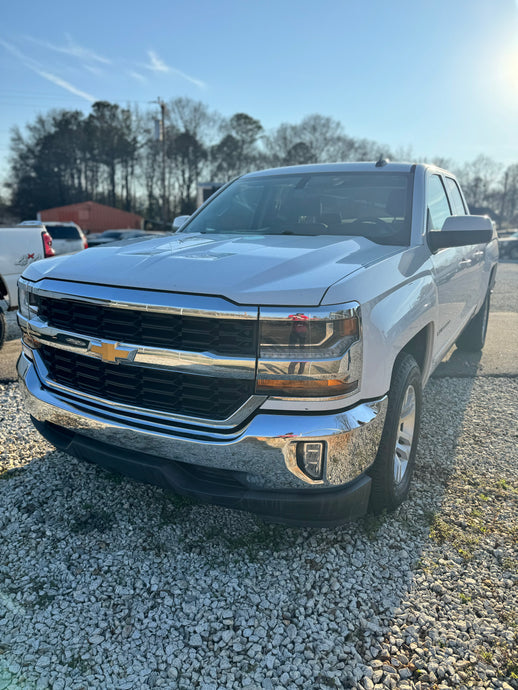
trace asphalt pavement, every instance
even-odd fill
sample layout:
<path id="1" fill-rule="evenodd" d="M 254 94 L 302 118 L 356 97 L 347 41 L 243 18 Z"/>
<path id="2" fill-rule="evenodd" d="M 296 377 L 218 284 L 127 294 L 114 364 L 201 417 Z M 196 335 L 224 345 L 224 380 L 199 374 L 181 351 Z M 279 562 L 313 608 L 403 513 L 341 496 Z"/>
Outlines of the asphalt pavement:
<path id="1" fill-rule="evenodd" d="M 485 346 L 481 353 L 472 353 L 462 352 L 455 347 L 451 348 L 432 376 L 441 378 L 446 377 L 516 376 L 518 372 L 518 262 L 500 262 L 498 267 L 496 284 L 492 297 L 488 329 Z"/>

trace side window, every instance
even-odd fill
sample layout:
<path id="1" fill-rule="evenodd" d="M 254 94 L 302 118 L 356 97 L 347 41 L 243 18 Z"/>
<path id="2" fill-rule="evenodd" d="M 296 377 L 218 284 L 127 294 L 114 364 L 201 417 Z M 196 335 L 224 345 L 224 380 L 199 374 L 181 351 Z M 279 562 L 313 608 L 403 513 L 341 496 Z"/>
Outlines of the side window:
<path id="1" fill-rule="evenodd" d="M 446 177 L 445 180 L 446 187 L 451 203 L 453 207 L 453 215 L 466 215 L 466 210 L 456 181 L 451 178 Z"/>
<path id="2" fill-rule="evenodd" d="M 441 178 L 437 175 L 432 175 L 429 179 L 428 183 L 427 198 L 428 215 L 427 230 L 440 230 L 446 218 L 452 215 L 448 200 Z"/>

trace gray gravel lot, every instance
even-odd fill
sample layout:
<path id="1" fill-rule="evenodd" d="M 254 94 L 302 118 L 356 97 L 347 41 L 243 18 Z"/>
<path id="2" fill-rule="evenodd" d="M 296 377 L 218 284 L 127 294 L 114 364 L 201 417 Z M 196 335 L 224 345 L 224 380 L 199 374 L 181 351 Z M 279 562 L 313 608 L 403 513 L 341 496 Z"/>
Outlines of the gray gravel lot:
<path id="1" fill-rule="evenodd" d="M 53 450 L 32 429 L 23 412 L 15 383 L 2 388 L 0 523 L 0 688 L 192 688 L 304 688 L 400 687 L 517 687 L 513 676 L 518 669 L 517 643 L 518 523 L 517 515 L 516 412 L 518 381 L 486 378 L 432 381 L 428 387 L 416 479 L 411 497 L 394 515 L 364 519 L 336 530 L 297 530 L 265 524 L 249 516 L 210 506 L 200 506 L 109 474 Z M 499 404 L 489 415 L 489 400 Z"/>
<path id="2" fill-rule="evenodd" d="M 474 378 L 437 378 L 430 381 L 424 394 L 424 413 L 415 480 L 409 500 L 392 515 L 368 517 L 335 530 L 293 529 L 263 523 L 254 517 L 212 506 L 202 506 L 108 473 L 56 451 L 36 434 L 23 410 L 17 383 L 0 386 L 0 688 L 104 689 L 175 688 L 378 688 L 518 688 L 518 378 L 485 376 Z"/>

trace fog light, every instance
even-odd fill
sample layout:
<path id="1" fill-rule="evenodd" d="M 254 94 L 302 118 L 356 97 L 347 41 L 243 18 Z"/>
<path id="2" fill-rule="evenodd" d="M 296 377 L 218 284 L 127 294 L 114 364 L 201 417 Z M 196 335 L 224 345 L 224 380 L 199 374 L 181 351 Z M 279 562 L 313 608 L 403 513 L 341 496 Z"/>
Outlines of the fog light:
<path id="1" fill-rule="evenodd" d="M 298 466 L 308 477 L 315 480 L 322 479 L 324 462 L 324 442 L 298 442 L 296 454 Z"/>

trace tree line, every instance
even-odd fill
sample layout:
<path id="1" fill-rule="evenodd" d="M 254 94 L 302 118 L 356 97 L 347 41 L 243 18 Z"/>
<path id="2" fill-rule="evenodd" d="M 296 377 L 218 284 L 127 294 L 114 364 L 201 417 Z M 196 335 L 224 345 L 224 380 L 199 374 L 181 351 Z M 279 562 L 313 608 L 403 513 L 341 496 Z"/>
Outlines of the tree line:
<path id="1" fill-rule="evenodd" d="M 393 160 L 410 160 L 410 150 L 392 150 L 379 142 L 349 136 L 340 121 L 318 114 L 309 115 L 297 124 L 283 123 L 267 133 L 259 120 L 245 113 L 237 113 L 226 119 L 203 103 L 186 98 L 176 98 L 163 106 L 163 123 L 156 108 L 144 111 L 104 101 L 94 102 L 88 115 L 76 110 L 53 110 L 39 116 L 22 131 L 17 127 L 13 130 L 10 143 L 9 211 L 20 218 L 33 218 L 39 210 L 90 200 L 138 213 L 150 221 L 172 220 L 176 215 L 190 213 L 195 209 L 197 184 L 209 180 L 222 183 L 250 170 L 296 164 L 376 160 L 380 155 Z M 480 154 L 474 161 L 460 166 L 451 160 L 437 159 L 431 161 L 457 173 L 471 208 L 491 214 L 500 227 L 518 224 L 518 162 L 505 167 Z"/>

